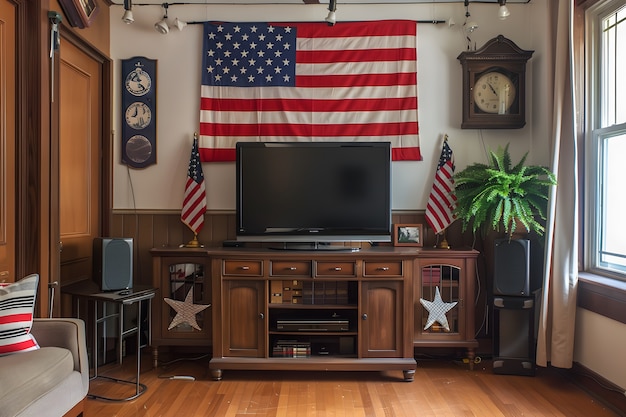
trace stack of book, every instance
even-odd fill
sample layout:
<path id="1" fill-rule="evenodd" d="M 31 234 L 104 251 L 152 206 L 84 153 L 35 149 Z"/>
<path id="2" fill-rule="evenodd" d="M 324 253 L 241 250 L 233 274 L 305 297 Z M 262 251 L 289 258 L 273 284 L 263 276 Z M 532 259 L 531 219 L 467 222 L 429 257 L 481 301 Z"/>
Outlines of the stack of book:
<path id="1" fill-rule="evenodd" d="M 311 347 L 310 343 L 296 340 L 277 340 L 273 348 L 273 357 L 294 358 L 305 358 L 311 356 Z"/>

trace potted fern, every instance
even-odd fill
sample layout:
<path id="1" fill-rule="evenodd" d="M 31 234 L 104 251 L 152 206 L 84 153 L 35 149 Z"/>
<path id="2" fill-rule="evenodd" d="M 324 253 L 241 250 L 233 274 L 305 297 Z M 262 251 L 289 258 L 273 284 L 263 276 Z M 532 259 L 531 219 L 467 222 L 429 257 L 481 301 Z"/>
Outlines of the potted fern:
<path id="1" fill-rule="evenodd" d="M 454 175 L 456 189 L 457 205 L 455 211 L 456 217 L 462 221 L 463 232 L 470 226 L 474 233 L 479 229 L 484 235 L 491 229 L 499 232 L 503 230 L 510 239 L 515 231 L 522 227 L 526 233 L 535 231 L 538 235 L 543 235 L 544 227 L 537 219 L 545 220 L 549 186 L 556 184 L 556 176 L 544 166 L 524 166 L 528 153 L 526 153 L 517 164 L 512 166 L 508 143 L 504 148 L 498 147 L 497 152 L 489 151 L 489 164 L 475 163 Z"/>

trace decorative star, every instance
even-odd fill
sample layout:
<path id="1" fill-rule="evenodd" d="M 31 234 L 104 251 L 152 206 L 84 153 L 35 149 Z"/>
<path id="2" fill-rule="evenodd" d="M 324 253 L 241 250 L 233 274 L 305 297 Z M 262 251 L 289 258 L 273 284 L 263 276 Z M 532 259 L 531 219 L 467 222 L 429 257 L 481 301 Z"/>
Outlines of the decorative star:
<path id="1" fill-rule="evenodd" d="M 436 287 L 436 289 L 434 301 L 427 301 L 420 297 L 420 302 L 429 313 L 429 316 L 426 324 L 423 330 L 426 330 L 436 322 L 440 323 L 448 332 L 450 330 L 446 314 L 447 312 L 456 306 L 457 302 L 449 303 L 444 302 L 441 297 L 439 287 Z"/>
<path id="2" fill-rule="evenodd" d="M 164 301 L 168 304 L 175 310 L 177 314 L 172 320 L 168 328 L 170 330 L 182 323 L 186 323 L 190 325 L 194 328 L 200 331 L 201 329 L 196 320 L 196 315 L 211 305 L 212 304 L 204 305 L 198 305 L 193 303 L 193 287 L 191 287 L 184 301 L 185 302 L 168 298 L 164 298 Z"/>

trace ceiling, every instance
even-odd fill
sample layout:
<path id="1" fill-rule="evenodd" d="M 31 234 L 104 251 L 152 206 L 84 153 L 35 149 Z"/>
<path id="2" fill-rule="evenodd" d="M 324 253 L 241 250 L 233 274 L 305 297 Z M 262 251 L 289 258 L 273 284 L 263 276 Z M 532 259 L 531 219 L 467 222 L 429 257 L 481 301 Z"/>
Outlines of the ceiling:
<path id="1" fill-rule="evenodd" d="M 328 4 L 329 0 L 191 0 L 175 1 L 153 0 L 139 0 L 132 3 L 135 5 L 148 5 L 152 4 L 159 5 L 166 3 L 169 5 L 194 4 L 222 4 L 226 5 L 237 4 L 324 4 Z M 441 3 L 464 3 L 464 0 L 338 0 L 337 4 L 418 4 Z M 471 1 L 469 3 L 498 3 L 498 0 L 491 0 Z M 508 3 L 527 3 L 531 0 L 507 0 Z M 109 0 L 111 3 L 120 5 L 124 3 L 124 0 Z"/>

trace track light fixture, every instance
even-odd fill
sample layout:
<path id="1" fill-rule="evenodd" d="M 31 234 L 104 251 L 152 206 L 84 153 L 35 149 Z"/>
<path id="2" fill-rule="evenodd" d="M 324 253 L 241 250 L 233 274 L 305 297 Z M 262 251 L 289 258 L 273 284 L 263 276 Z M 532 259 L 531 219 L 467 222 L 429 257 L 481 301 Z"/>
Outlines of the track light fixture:
<path id="1" fill-rule="evenodd" d="M 156 22 L 154 26 L 156 31 L 162 34 L 166 34 L 169 33 L 169 26 L 167 22 L 168 16 L 168 9 L 169 5 L 168 3 L 164 3 L 161 5 L 164 10 L 164 15 L 163 19 L 157 22 Z"/>
<path id="2" fill-rule="evenodd" d="M 504 20 L 510 15 L 510 11 L 509 11 L 507 6 L 506 5 L 506 0 L 499 0 L 500 7 L 499 8 L 498 16 L 500 20 Z"/>
<path id="3" fill-rule="evenodd" d="M 186 27 L 188 23 L 179 19 L 180 18 L 176 18 L 174 23 L 174 27 L 175 27 L 180 31 L 181 31 Z"/>
<path id="4" fill-rule="evenodd" d="M 471 16 L 469 10 L 469 0 L 465 0 L 464 5 L 466 9 L 465 18 L 463 25 L 464 37 L 465 35 L 467 46 L 467 50 L 472 50 L 472 44 L 471 35 L 474 31 L 478 29 L 479 25 L 476 21 L 470 21 Z M 473 48 L 476 49 L 476 47 L 474 44 Z"/>
<path id="5" fill-rule="evenodd" d="M 131 24 L 135 21 L 134 20 L 132 9 L 132 0 L 124 0 L 124 11 L 125 9 L 122 19 L 122 21 L 127 24 Z"/>
<path id="6" fill-rule="evenodd" d="M 329 12 L 325 20 L 329 26 L 334 26 L 336 22 L 336 0 L 330 0 L 328 8 Z"/>

